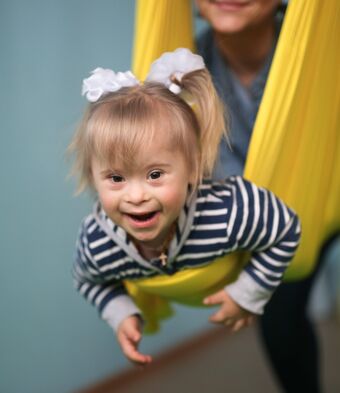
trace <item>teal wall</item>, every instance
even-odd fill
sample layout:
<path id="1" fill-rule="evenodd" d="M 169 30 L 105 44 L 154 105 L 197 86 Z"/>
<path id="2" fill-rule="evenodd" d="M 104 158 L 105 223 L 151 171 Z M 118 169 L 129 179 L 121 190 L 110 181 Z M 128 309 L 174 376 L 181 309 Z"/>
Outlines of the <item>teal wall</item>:
<path id="1" fill-rule="evenodd" d="M 0 63 L 1 163 L 1 218 L 0 222 L 1 234 L 0 319 L 0 393 L 59 393 L 70 392 L 128 366 L 121 354 L 111 331 L 98 317 L 96 311 L 74 291 L 70 272 L 76 235 L 81 218 L 89 211 L 92 202 L 88 196 L 73 198 L 74 182 L 66 179 L 69 165 L 63 154 L 86 102 L 80 95 L 81 81 L 96 65 L 120 70 L 129 69 L 133 34 L 135 0 L 29 0 L 3 0 L 0 5 L 0 35 L 1 59 Z M 167 323 L 159 335 L 144 339 L 143 348 L 153 354 L 207 326 L 207 313 L 179 308 L 176 317 Z"/>
<path id="2" fill-rule="evenodd" d="M 96 311 L 73 290 L 70 271 L 76 235 L 81 218 L 89 211 L 92 201 L 88 196 L 73 198 L 74 182 L 66 179 L 69 168 L 64 152 L 85 105 L 85 100 L 80 96 L 81 80 L 94 68 L 99 66 L 122 70 L 129 69 L 133 34 L 135 0 L 29 0 L 2 0 L 0 4 L 0 128 L 0 161 L 1 197 L 0 243 L 1 257 L 0 296 L 0 393 L 62 393 L 71 392 L 129 366 L 121 353 L 112 332 L 98 317 Z M 176 316 L 164 324 L 162 331 L 156 336 L 145 337 L 141 348 L 153 355 L 207 327 L 208 311 L 177 307 Z"/>

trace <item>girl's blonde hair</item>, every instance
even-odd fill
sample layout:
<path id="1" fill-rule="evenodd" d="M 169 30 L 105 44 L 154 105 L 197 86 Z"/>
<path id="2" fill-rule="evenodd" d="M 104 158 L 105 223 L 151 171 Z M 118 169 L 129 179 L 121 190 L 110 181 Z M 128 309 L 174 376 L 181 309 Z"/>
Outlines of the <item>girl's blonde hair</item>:
<path id="1" fill-rule="evenodd" d="M 128 165 L 132 163 L 137 152 L 157 137 L 165 138 L 171 149 L 176 149 L 181 151 L 195 179 L 195 188 L 203 177 L 211 175 L 216 159 L 221 138 L 227 134 L 223 105 L 218 97 L 209 73 L 205 68 L 184 75 L 180 81 L 172 80 L 181 87 L 182 92 L 179 96 L 173 93 L 160 83 L 149 82 L 131 87 L 125 87 L 116 92 L 108 94 L 88 106 L 81 123 L 69 147 L 69 151 L 75 154 L 75 160 L 72 173 L 79 176 L 78 193 L 89 187 L 93 187 L 91 165 L 93 158 L 110 165 L 118 162 Z"/>

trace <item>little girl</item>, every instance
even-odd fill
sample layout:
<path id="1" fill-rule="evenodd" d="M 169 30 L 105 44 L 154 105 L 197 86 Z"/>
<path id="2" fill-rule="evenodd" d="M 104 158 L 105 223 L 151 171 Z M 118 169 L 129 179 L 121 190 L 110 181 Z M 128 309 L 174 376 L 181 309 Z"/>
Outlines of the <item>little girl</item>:
<path id="1" fill-rule="evenodd" d="M 171 53 L 166 53 L 153 63 L 146 81 L 141 84 L 131 72 L 119 73 L 98 68 L 84 81 L 83 90 L 90 104 L 70 147 L 76 154 L 75 168 L 80 177 L 79 191 L 89 187 L 99 195 L 92 214 L 83 220 L 78 240 L 74 274 L 76 286 L 80 293 L 98 308 L 102 317 L 114 329 L 123 352 L 133 362 L 144 364 L 151 362 L 151 356 L 138 352 L 138 344 L 141 338 L 141 312 L 126 291 L 124 280 L 132 280 L 159 275 L 172 275 L 184 269 L 191 269 L 209 264 L 215 259 L 237 250 L 249 250 L 251 257 L 236 281 L 205 299 L 204 304 L 221 304 L 220 309 L 210 318 L 214 322 L 224 324 L 234 331 L 248 325 L 255 314 L 261 314 L 265 305 L 282 279 L 283 274 L 296 250 L 300 235 L 299 221 L 294 213 L 270 192 L 240 177 L 232 177 L 219 184 L 208 179 L 214 165 L 220 140 L 224 133 L 224 113 L 202 58 L 186 49 L 178 49 Z"/>

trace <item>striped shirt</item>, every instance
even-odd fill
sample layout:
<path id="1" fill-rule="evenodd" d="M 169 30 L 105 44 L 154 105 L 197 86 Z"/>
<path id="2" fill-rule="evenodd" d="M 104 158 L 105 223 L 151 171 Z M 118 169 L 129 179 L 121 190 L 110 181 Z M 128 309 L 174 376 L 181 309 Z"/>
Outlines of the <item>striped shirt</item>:
<path id="1" fill-rule="evenodd" d="M 294 212 L 290 209 L 270 191 L 259 187 L 241 177 L 237 176 L 228 178 L 222 183 L 205 180 L 199 187 L 196 193 L 189 197 L 178 218 L 174 237 L 169 245 L 167 265 L 163 267 L 160 259 L 145 260 L 140 254 L 123 229 L 112 222 L 106 215 L 98 202 L 95 206 L 93 213 L 85 218 L 80 229 L 73 272 L 76 287 L 85 298 L 97 307 L 103 318 L 115 329 L 123 319 L 130 315 L 140 312 L 126 292 L 122 281 L 155 276 L 161 274 L 171 275 L 181 270 L 206 265 L 217 258 L 238 250 L 246 250 L 251 252 L 250 259 L 236 281 L 225 288 L 233 299 L 242 307 L 252 312 L 262 314 L 264 306 L 282 279 L 283 274 L 295 252 L 300 238 L 300 223 Z"/>

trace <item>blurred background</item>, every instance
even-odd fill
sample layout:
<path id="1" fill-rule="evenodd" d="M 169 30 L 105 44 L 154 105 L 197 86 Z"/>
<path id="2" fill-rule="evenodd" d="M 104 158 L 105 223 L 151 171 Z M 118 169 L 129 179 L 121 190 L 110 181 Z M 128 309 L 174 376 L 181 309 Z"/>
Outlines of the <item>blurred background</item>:
<path id="1" fill-rule="evenodd" d="M 71 270 L 76 236 L 80 221 L 89 211 L 93 201 L 89 195 L 74 197 L 75 182 L 67 177 L 70 165 L 65 156 L 65 151 L 86 103 L 80 94 L 82 79 L 98 66 L 124 71 L 130 68 L 133 37 L 135 0 L 100 0 L 96 2 L 85 0 L 32 0 L 28 2 L 17 0 L 2 0 L 0 4 L 1 80 L 0 102 L 1 118 L 1 197 L 2 217 L 0 225 L 1 235 L 2 272 L 0 282 L 1 321 L 0 326 L 0 393 L 63 393 L 75 391 L 113 374 L 117 374 L 130 367 L 120 351 L 112 332 L 99 318 L 95 310 L 77 294 L 72 285 Z M 144 338 L 142 348 L 148 353 L 157 354 L 211 328 L 206 319 L 211 312 L 177 306 L 175 317 L 167 321 L 158 335 Z M 326 268 L 315 291 L 311 312 L 318 319 L 327 319 L 337 313 L 337 275 L 332 274 L 329 281 Z M 340 255 L 339 245 L 330 253 L 328 265 L 335 266 Z M 202 29 L 202 21 L 197 21 L 197 29 Z"/>

